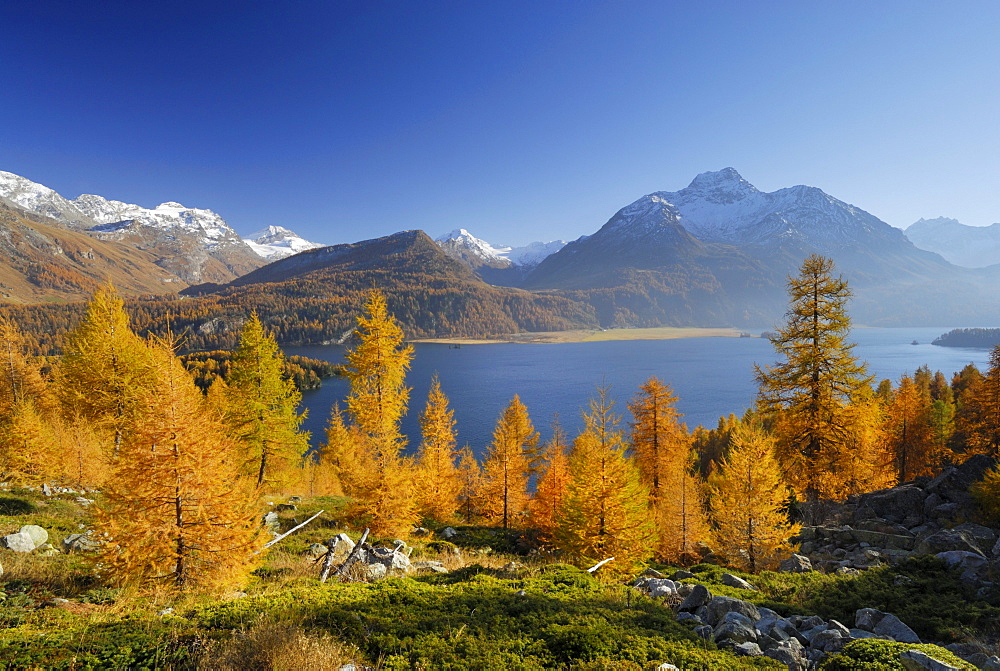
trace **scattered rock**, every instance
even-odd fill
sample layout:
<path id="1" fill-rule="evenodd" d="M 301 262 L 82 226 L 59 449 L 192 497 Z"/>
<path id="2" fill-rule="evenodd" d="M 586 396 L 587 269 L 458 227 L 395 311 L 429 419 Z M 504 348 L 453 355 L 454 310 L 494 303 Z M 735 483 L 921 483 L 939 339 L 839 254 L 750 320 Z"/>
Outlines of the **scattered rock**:
<path id="1" fill-rule="evenodd" d="M 910 485 L 903 486 L 882 490 L 861 495 L 854 516 L 855 521 L 875 518 L 879 518 L 891 523 L 900 523 L 905 519 L 915 510 L 922 510 L 925 496 L 925 492 L 917 486 Z"/>
<path id="2" fill-rule="evenodd" d="M 297 511 L 297 505 L 288 503 L 290 504 L 277 504 L 274 508 L 274 512 L 282 512 Z"/>
<path id="3" fill-rule="evenodd" d="M 458 536 L 459 534 L 454 528 L 450 527 L 445 527 L 439 534 L 442 539 L 446 540 L 450 540 Z"/>
<path id="4" fill-rule="evenodd" d="M 762 651 L 756 642 L 748 642 L 739 643 L 739 644 L 733 647 L 733 651 L 740 656 L 762 656 Z"/>
<path id="5" fill-rule="evenodd" d="M 277 512 L 273 511 L 270 511 L 262 516 L 262 525 L 273 534 L 276 535 L 280 534 L 280 521 Z"/>
<path id="6" fill-rule="evenodd" d="M 756 591 L 758 589 L 745 580 L 739 577 L 729 573 L 723 573 L 721 577 L 721 581 L 725 585 L 740 589 Z"/>
<path id="7" fill-rule="evenodd" d="M 682 612 L 687 611 L 694 611 L 704 606 L 713 598 L 711 592 L 704 585 L 696 584 L 693 587 L 691 592 L 680 605 L 678 610 Z"/>
<path id="8" fill-rule="evenodd" d="M 0 538 L 0 545 L 14 552 L 23 553 L 31 553 L 35 548 L 35 543 L 33 538 L 27 533 L 19 532 Z"/>
<path id="9" fill-rule="evenodd" d="M 77 552 L 92 552 L 98 550 L 101 544 L 99 540 L 95 539 L 91 531 L 87 531 L 83 533 L 71 534 L 65 537 L 62 542 L 63 550 L 66 554 Z"/>
<path id="10" fill-rule="evenodd" d="M 943 552 L 958 551 L 969 552 L 981 555 L 984 554 L 976 544 L 974 539 L 967 532 L 956 529 L 943 529 L 919 541 L 914 549 L 919 554 L 937 554 Z"/>
<path id="11" fill-rule="evenodd" d="M 48 532 L 43 527 L 35 525 L 25 525 L 20 528 L 20 533 L 28 534 L 32 539 L 36 548 L 48 542 Z"/>
<path id="12" fill-rule="evenodd" d="M 780 572 L 801 573 L 813 571 L 812 562 L 808 557 L 798 554 L 793 554 L 791 557 L 781 562 L 778 570 Z"/>
<path id="13" fill-rule="evenodd" d="M 670 597 L 678 594 L 678 584 L 672 580 L 666 579 L 650 579 L 646 581 L 645 590 L 649 596 L 656 598 L 661 597 Z"/>
<path id="14" fill-rule="evenodd" d="M 669 577 L 673 580 L 676 581 L 693 579 L 695 576 L 694 574 L 688 571 L 684 570 L 677 570 Z"/>
<path id="15" fill-rule="evenodd" d="M 747 616 L 735 611 L 731 611 L 726 613 L 715 627 L 713 633 L 714 638 L 717 643 L 728 642 L 735 644 L 750 642 L 757 643 L 757 633 L 752 620 Z"/>
<path id="16" fill-rule="evenodd" d="M 695 634 L 704 639 L 711 640 L 713 635 L 714 631 L 713 627 L 709 625 L 702 625 L 695 628 L 694 631 Z"/>
<path id="17" fill-rule="evenodd" d="M 415 571 L 422 571 L 420 570 L 430 571 L 436 573 L 449 573 L 448 569 L 444 567 L 443 563 L 438 561 L 418 561 L 410 563 L 411 569 Z"/>
<path id="18" fill-rule="evenodd" d="M 746 601 L 724 596 L 714 596 L 706 605 L 708 612 L 708 616 L 705 621 L 714 626 L 723 620 L 727 613 L 736 612 L 746 616 L 752 623 L 761 619 L 760 614 L 755 605 Z"/>
<path id="19" fill-rule="evenodd" d="M 919 650 L 912 649 L 905 651 L 900 654 L 900 662 L 907 671 L 959 671 L 959 667 L 954 666 L 940 661 Z"/>
<path id="20" fill-rule="evenodd" d="M 920 640 L 913 630 L 901 621 L 895 615 L 889 614 L 885 614 L 875 626 L 873 632 L 881 636 L 888 637 L 896 641 L 904 643 L 920 643 Z"/>

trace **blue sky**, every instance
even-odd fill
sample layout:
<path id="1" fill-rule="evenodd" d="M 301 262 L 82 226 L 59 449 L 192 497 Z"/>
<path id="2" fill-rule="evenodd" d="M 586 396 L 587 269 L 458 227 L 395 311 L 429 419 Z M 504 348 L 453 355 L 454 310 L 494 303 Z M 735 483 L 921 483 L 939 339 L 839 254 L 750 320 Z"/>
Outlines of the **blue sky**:
<path id="1" fill-rule="evenodd" d="M 490 241 L 518 244 L 592 233 L 621 207 L 648 192 L 683 188 L 697 173 L 732 166 L 762 191 L 809 183 L 903 228 L 920 217 L 951 216 L 973 226 L 1000 222 L 1000 2 L 490 2 L 471 0 L 456 2 L 49 2 L 0 3 L 0 169 L 23 175 L 71 197 L 90 192 L 150 207 L 168 199 L 217 211 L 242 233 L 279 223 L 321 243 L 333 245 L 420 227 L 435 236 L 461 226 Z"/>

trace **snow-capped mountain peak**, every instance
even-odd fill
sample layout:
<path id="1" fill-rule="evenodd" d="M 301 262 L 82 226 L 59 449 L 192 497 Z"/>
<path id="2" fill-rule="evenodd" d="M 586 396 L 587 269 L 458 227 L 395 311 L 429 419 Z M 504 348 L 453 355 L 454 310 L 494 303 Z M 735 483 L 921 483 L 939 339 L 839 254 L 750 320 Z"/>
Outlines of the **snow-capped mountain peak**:
<path id="1" fill-rule="evenodd" d="M 65 198 L 50 188 L 10 172 L 0 171 L 0 196 L 28 211 L 55 219 L 75 228 L 86 228 L 94 224 L 84 213 L 80 211 L 73 202 Z"/>
<path id="2" fill-rule="evenodd" d="M 92 219 L 102 225 L 100 230 L 108 230 L 108 225 L 128 221 L 162 231 L 170 231 L 178 228 L 186 233 L 198 235 L 209 247 L 223 243 L 238 243 L 241 239 L 223 218 L 211 210 L 187 207 L 180 203 L 173 201 L 164 202 L 152 209 L 144 208 L 138 205 L 111 200 L 93 194 L 84 194 L 72 202 Z"/>
<path id="3" fill-rule="evenodd" d="M 718 171 L 701 173 L 695 177 L 686 189 L 682 190 L 689 198 L 697 197 L 711 202 L 723 204 L 735 202 L 760 193 L 758 189 L 748 182 L 734 168 L 728 167 Z"/>
<path id="4" fill-rule="evenodd" d="M 515 247 L 490 243 L 476 237 L 463 227 L 438 237 L 435 241 L 444 251 L 453 257 L 475 266 L 487 265 L 495 268 L 518 267 L 533 267 L 546 257 L 562 248 L 566 243 L 560 240 L 547 242 L 533 242 L 521 247 Z"/>
<path id="5" fill-rule="evenodd" d="M 266 228 L 250 234 L 243 239 L 256 254 L 269 261 L 273 261 L 290 256 L 309 249 L 323 247 L 324 245 L 308 241 L 286 228 L 275 225 L 271 225 Z"/>

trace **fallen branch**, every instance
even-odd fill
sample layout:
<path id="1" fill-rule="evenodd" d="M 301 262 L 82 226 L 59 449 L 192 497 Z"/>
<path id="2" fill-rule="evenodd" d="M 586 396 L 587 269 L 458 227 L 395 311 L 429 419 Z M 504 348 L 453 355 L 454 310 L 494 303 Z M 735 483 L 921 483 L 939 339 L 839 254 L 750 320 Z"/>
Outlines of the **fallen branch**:
<path id="1" fill-rule="evenodd" d="M 335 576 L 339 577 L 343 577 L 354 562 L 359 558 L 359 554 L 362 550 L 370 530 L 366 528 L 361 537 L 344 562 L 335 572 Z"/>
<path id="2" fill-rule="evenodd" d="M 325 542 L 324 544 L 327 548 L 327 552 L 322 559 L 323 561 L 320 574 L 320 582 L 325 583 L 332 568 L 336 549 L 340 541 L 340 537 L 335 537 Z"/>
<path id="3" fill-rule="evenodd" d="M 587 572 L 592 573 L 596 572 L 600 568 L 604 565 L 614 560 L 616 558 L 613 557 L 602 560 L 587 570 Z"/>
<path id="4" fill-rule="evenodd" d="M 263 549 L 267 549 L 278 542 L 299 529 L 305 526 L 324 512 L 324 510 L 320 510 L 310 518 L 294 527 L 288 531 L 276 537 L 264 545 L 261 551 L 257 552 L 258 555 Z"/>

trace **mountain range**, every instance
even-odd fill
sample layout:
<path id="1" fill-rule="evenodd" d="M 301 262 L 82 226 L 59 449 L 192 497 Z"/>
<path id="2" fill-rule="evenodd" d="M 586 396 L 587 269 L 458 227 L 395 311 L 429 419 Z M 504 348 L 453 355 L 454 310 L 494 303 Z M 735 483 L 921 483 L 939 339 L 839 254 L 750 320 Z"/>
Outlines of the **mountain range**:
<path id="1" fill-rule="evenodd" d="M 273 260 L 316 245 L 302 239 L 286 229 L 276 226 L 255 234 L 247 242 L 220 216 L 211 210 L 187 207 L 176 202 L 165 202 L 151 209 L 90 194 L 84 194 L 70 201 L 52 189 L 12 173 L 0 171 L 0 201 L 13 210 L 42 216 L 58 227 L 81 232 L 100 241 L 115 243 L 148 253 L 156 264 L 176 277 L 180 283 L 225 282 L 240 276 Z"/>
<path id="2" fill-rule="evenodd" d="M 109 247 L 94 256 L 90 277 L 100 277 L 99 259 L 114 270 L 126 262 L 113 255 L 133 251 L 131 275 L 114 281 L 140 294 L 179 291 L 220 309 L 234 319 L 247 310 L 273 311 L 278 324 L 293 307 L 300 319 L 322 317 L 337 325 L 285 333 L 288 342 L 328 341 L 347 320 L 340 308 L 316 307 L 316 300 L 341 305 L 374 285 L 386 289 L 415 335 L 497 335 L 512 330 L 669 325 L 732 326 L 770 328 L 779 321 L 787 303 L 785 285 L 809 253 L 831 256 L 856 295 L 850 308 L 856 323 L 875 325 L 933 325 L 1000 321 L 1000 306 L 994 297 L 1000 268 L 974 269 L 958 267 L 935 253 L 918 248 L 906 235 L 866 211 L 809 186 L 795 186 L 771 192 L 760 191 L 731 168 L 700 174 L 683 190 L 653 192 L 622 208 L 596 231 L 571 242 L 536 243 L 520 248 L 488 243 L 460 228 L 433 241 L 420 231 L 322 248 L 276 225 L 243 240 L 214 212 L 167 202 L 151 210 L 86 194 L 73 200 L 10 173 L 0 173 L 0 199 L 6 199 L 7 219 L 16 219 L 21 238 L 72 234 Z M 29 263 L 44 265 L 45 254 L 58 256 L 57 246 L 38 244 L 32 260 L 17 264 L 23 285 Z M 16 300 L 13 284 L 0 277 L 11 302 Z M 190 328 L 199 333 L 198 310 L 192 307 Z M 14 239 L 8 223 L 0 232 Z M 69 288 L 55 297 L 71 297 Z"/>

